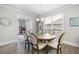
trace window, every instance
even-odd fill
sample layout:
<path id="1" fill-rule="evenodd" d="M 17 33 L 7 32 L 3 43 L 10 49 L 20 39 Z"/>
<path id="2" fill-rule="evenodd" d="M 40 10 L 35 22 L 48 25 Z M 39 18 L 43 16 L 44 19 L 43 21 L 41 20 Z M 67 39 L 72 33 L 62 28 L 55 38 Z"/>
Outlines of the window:
<path id="1" fill-rule="evenodd" d="M 46 17 L 44 23 L 45 25 L 50 24 L 52 24 L 52 17 Z"/>
<path id="2" fill-rule="evenodd" d="M 58 15 L 53 16 L 53 21 L 56 21 L 64 17 L 62 16 L 64 15 L 60 14 Z"/>

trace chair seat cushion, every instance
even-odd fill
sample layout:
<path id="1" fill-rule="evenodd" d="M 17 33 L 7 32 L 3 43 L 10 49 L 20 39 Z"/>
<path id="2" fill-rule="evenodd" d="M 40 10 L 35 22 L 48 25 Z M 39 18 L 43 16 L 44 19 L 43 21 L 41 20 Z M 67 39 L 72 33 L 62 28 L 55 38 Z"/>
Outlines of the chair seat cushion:
<path id="1" fill-rule="evenodd" d="M 57 41 L 53 41 L 53 40 L 49 42 L 48 41 L 47 45 L 53 48 L 56 48 L 57 49 L 58 42 Z"/>
<path id="2" fill-rule="evenodd" d="M 42 49 L 46 46 L 46 43 L 40 43 L 42 42 L 38 43 L 38 46 L 39 50 Z M 38 48 L 36 46 L 32 46 L 36 49 Z"/>

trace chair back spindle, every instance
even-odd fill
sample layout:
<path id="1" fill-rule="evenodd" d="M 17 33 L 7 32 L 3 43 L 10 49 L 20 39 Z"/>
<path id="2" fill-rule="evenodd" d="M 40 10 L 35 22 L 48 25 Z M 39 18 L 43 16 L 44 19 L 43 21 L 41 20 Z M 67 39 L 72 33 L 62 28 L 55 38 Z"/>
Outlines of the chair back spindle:
<path id="1" fill-rule="evenodd" d="M 36 35 L 33 33 L 31 33 L 31 40 L 32 44 L 37 45 L 38 43 L 38 41 Z"/>

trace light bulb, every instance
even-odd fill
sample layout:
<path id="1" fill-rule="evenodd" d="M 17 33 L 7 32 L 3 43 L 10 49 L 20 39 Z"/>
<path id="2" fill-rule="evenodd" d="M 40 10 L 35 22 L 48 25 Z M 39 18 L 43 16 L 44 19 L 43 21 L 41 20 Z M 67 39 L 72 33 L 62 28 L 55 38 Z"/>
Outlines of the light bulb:
<path id="1" fill-rule="evenodd" d="M 39 20 L 39 18 L 37 18 L 37 23 Z"/>

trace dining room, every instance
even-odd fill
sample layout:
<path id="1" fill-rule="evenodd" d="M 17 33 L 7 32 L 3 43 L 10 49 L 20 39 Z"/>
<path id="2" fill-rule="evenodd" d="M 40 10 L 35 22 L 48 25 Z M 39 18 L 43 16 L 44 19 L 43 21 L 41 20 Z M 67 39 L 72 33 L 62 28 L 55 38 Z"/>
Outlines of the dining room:
<path id="1" fill-rule="evenodd" d="M 79 36 L 77 35 L 79 35 L 78 31 L 79 33 L 79 5 L 77 4 L 1 4 L 0 7 L 0 54 L 79 54 Z"/>

